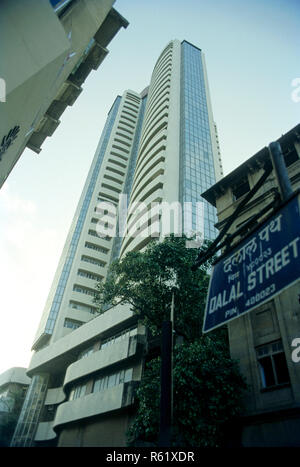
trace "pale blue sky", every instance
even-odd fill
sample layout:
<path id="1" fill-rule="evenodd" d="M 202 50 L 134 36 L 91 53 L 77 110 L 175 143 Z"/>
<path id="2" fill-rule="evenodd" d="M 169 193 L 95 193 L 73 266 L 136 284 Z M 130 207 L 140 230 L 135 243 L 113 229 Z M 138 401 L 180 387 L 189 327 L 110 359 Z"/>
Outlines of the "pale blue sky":
<path id="1" fill-rule="evenodd" d="M 2 320 L 0 330 L 0 373 L 12 366 L 27 366 L 30 359 L 30 349 L 68 230 L 108 112 L 117 94 L 122 94 L 125 89 L 140 91 L 148 85 L 154 64 L 165 45 L 172 39 L 186 39 L 202 49 L 205 53 L 214 117 L 218 128 L 224 172 L 228 173 L 263 147 L 300 122 L 300 103 L 292 100 L 292 80 L 300 77 L 300 0 L 214 0 L 117 0 L 114 6 L 130 23 L 126 30 L 121 30 L 108 47 L 110 53 L 96 72 L 91 73 L 84 85 L 84 90 L 74 105 L 63 114 L 60 125 L 52 137 L 47 139 L 39 156 L 27 149 L 8 178 L 0 193 L 0 253 L 2 261 L 0 282 L 1 286 Z"/>

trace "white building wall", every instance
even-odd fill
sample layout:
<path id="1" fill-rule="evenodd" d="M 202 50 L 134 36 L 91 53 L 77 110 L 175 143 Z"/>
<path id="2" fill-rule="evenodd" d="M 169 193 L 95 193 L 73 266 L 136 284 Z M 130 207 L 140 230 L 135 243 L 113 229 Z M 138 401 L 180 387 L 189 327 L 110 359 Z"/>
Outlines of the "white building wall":
<path id="1" fill-rule="evenodd" d="M 57 99 L 63 101 L 61 94 L 69 87 L 69 97 L 74 93 L 74 101 L 81 91 L 81 87 L 67 83 L 70 74 L 81 60 L 88 45 L 110 11 L 115 0 L 88 0 L 75 2 L 67 14 L 60 17 L 56 14 L 49 1 L 33 0 L 20 1 L 2 0 L 0 4 L 0 43 L 6 45 L 1 49 L 0 78 L 4 80 L 6 89 L 5 102 L 1 102 L 0 109 L 1 130 L 0 140 L 8 136 L 12 129 L 19 128 L 16 137 L 6 149 L 0 162 L 0 186 L 2 185 L 27 145 L 38 153 L 41 149 L 30 143 L 33 133 L 40 128 L 45 133 L 44 137 L 51 136 L 59 124 L 59 120 L 46 115 L 47 110 L 52 102 Z M 103 58 L 108 51 L 103 48 Z M 73 97 L 65 106 L 71 105 Z"/>
<path id="2" fill-rule="evenodd" d="M 94 189 L 87 211 L 63 296 L 52 337 L 52 342 L 73 331 L 73 327 L 66 327 L 65 319 L 75 324 L 87 322 L 96 316 L 88 310 L 96 312 L 96 308 L 93 302 L 93 294 L 96 290 L 96 284 L 98 280 L 103 280 L 106 276 L 113 244 L 113 237 L 108 240 L 99 236 L 99 220 L 106 221 L 115 225 L 117 219 L 107 215 L 103 218 L 103 210 L 100 203 L 106 202 L 110 204 L 111 213 L 114 205 L 117 210 L 119 196 L 122 192 L 126 178 L 140 107 L 141 99 L 139 95 L 132 91 L 126 91 L 123 95 L 114 122 Z M 100 141 L 80 199 L 73 220 L 61 257 L 45 308 L 42 320 L 37 335 L 37 339 L 45 330 L 46 324 L 56 291 L 67 257 L 76 226 L 101 148 L 101 141 Z M 90 248 L 85 245 L 89 244 L 95 248 Z"/>

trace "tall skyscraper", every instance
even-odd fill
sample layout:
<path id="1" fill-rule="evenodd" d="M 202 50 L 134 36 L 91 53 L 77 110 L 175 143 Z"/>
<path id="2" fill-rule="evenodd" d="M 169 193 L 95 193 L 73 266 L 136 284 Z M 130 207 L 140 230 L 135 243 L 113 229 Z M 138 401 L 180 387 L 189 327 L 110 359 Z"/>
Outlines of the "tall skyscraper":
<path id="1" fill-rule="evenodd" d="M 149 86 L 141 93 L 128 90 L 116 98 L 110 110 L 65 244 L 33 346 L 34 353 L 27 373 L 32 379 L 12 442 L 13 446 L 46 445 L 71 446 L 120 446 L 126 444 L 126 430 L 131 418 L 134 389 L 141 378 L 143 367 L 143 351 L 146 337 L 145 330 L 128 306 L 113 307 L 99 317 L 93 300 L 97 281 L 105 279 L 111 260 L 124 255 L 131 250 L 140 250 L 150 242 L 153 236 L 160 237 L 179 225 L 173 220 L 166 230 L 160 208 L 165 204 L 165 212 L 174 205 L 181 208 L 183 230 L 201 230 L 203 238 L 215 238 L 215 209 L 207 203 L 202 204 L 200 195 L 221 177 L 222 171 L 215 124 L 213 120 L 203 52 L 186 41 L 173 40 L 164 49 L 156 62 Z"/>

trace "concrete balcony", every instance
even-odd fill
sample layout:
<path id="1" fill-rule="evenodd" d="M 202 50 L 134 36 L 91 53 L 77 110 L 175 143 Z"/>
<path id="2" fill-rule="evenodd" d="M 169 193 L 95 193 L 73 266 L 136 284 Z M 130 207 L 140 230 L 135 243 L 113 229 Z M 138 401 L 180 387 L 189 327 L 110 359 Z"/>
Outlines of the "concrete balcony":
<path id="1" fill-rule="evenodd" d="M 75 291 L 72 291 L 71 299 L 74 301 L 79 302 L 87 306 L 93 306 L 93 297 L 94 296 Z"/>
<path id="2" fill-rule="evenodd" d="M 70 334 L 54 342 L 50 345 L 33 354 L 27 373 L 29 375 L 42 371 L 45 372 L 51 371 L 59 365 L 70 365 L 74 360 L 73 355 L 88 341 L 100 336 L 109 329 L 114 327 L 130 325 L 134 317 L 134 313 L 131 311 L 129 306 L 119 305 L 112 308 L 74 331 Z M 81 298 L 85 295 L 73 292 L 72 299 L 77 295 Z"/>
<path id="3" fill-rule="evenodd" d="M 111 190 L 113 196 L 119 196 L 122 190 L 122 184 L 120 184 L 112 180 L 107 179 L 103 179 L 103 181 L 101 184 L 101 189 Z"/>
<path id="4" fill-rule="evenodd" d="M 65 400 L 65 396 L 66 397 L 62 387 L 56 387 L 58 388 L 54 388 L 48 389 L 45 400 L 45 405 L 55 405 L 59 404 Z"/>
<path id="5" fill-rule="evenodd" d="M 39 423 L 36 434 L 35 435 L 35 441 L 45 441 L 50 440 L 56 438 L 56 434 L 53 430 L 53 421 L 49 421 L 51 422 L 43 422 Z"/>
<path id="6" fill-rule="evenodd" d="M 146 170 L 142 173 L 141 173 L 140 177 L 136 182 L 135 186 L 132 190 L 131 195 L 134 198 L 144 191 L 144 188 L 150 185 L 150 183 L 161 175 L 165 174 L 164 173 L 165 166 L 164 161 L 163 162 L 159 156 L 158 161 L 155 166 L 153 162 L 153 167 L 150 171 Z"/>
<path id="7" fill-rule="evenodd" d="M 79 274 L 78 274 L 76 278 L 76 284 L 79 286 L 85 287 L 92 290 L 96 289 L 97 280 L 93 278 L 87 278 Z M 88 273 L 92 272 L 89 267 L 83 267 L 79 268 L 81 269 L 88 272 Z M 99 280 L 104 277 L 104 274 L 99 273 L 99 271 L 98 270 Z M 98 268 L 101 272 L 102 267 L 101 270 L 98 266 Z M 84 266 L 87 264 L 86 262 Z"/>
<path id="8" fill-rule="evenodd" d="M 111 190 L 101 186 L 99 193 L 99 195 L 101 198 L 105 198 L 105 201 L 111 201 L 118 204 L 119 200 L 119 193 L 113 192 Z M 122 158 L 123 163 L 127 165 L 127 160 L 128 160 L 127 158 L 125 162 Z"/>
<path id="9" fill-rule="evenodd" d="M 101 350 L 95 352 L 84 358 L 75 362 L 69 366 L 66 372 L 65 378 L 63 386 L 65 388 L 67 384 L 75 381 L 80 378 L 96 372 L 114 364 L 122 362 L 131 357 L 140 355 L 143 348 L 143 335 L 137 335 L 125 338 Z"/>
<path id="10" fill-rule="evenodd" d="M 93 416 L 102 414 L 126 407 L 133 403 L 134 395 L 135 382 L 131 381 L 96 393 L 92 393 L 83 397 L 63 403 L 58 407 L 53 424 L 53 429 L 56 430 L 59 425 L 61 425 L 73 422 Z"/>
<path id="11" fill-rule="evenodd" d="M 109 257 L 110 257 L 108 253 L 104 253 L 100 251 L 97 251 L 87 247 L 84 247 L 83 252 L 85 256 L 94 256 L 98 259 L 103 261 L 106 263 L 110 262 L 109 261 Z M 95 245 L 100 247 L 107 248 L 107 243 L 99 237 L 94 237 L 94 239 L 89 241 L 89 243 L 95 244 Z M 99 270 L 95 269 L 95 272 L 99 274 Z M 80 267 L 84 264 L 83 263 L 79 263 Z"/>
<path id="12" fill-rule="evenodd" d="M 73 104 L 79 96 L 82 91 L 82 88 L 67 80 L 62 86 L 58 94 L 51 104 L 47 111 L 47 115 L 49 115 L 57 120 L 62 114 L 67 106 L 72 106 Z"/>
<path id="13" fill-rule="evenodd" d="M 79 310 L 69 307 L 64 316 L 64 318 L 66 318 L 84 323 L 87 323 L 96 317 L 98 315 L 81 310 Z M 69 330 L 69 328 L 65 328 L 65 330 Z M 75 331 L 72 328 L 71 332 Z"/>

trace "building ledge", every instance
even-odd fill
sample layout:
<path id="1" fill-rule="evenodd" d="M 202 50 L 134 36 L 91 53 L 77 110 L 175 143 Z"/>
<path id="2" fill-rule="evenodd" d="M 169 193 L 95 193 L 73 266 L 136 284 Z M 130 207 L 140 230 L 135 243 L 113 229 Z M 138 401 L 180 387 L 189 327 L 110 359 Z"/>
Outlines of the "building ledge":
<path id="1" fill-rule="evenodd" d="M 50 440 L 56 438 L 56 433 L 52 430 L 53 421 L 49 422 L 40 422 L 37 429 L 35 436 L 35 441 L 45 441 Z"/>
<path id="2" fill-rule="evenodd" d="M 108 310 L 104 313 L 91 320 L 69 334 L 57 340 L 46 347 L 41 349 L 33 355 L 27 373 L 29 376 L 36 373 L 52 371 L 61 365 L 64 367 L 68 366 L 76 360 L 76 355 L 87 345 L 97 337 L 102 335 L 109 329 L 115 328 L 116 332 L 125 325 L 136 322 L 136 316 L 129 306 L 122 305 L 120 304 Z M 33 348 L 46 343 L 51 335 L 43 333 L 35 343 Z"/>
<path id="3" fill-rule="evenodd" d="M 95 416 L 118 410 L 132 405 L 134 398 L 134 393 L 136 385 L 136 381 L 131 381 L 96 393 L 92 393 L 80 398 L 66 402 L 58 406 L 54 422 L 53 423 L 53 429 L 57 432 L 59 426 L 85 419 Z"/>
<path id="4" fill-rule="evenodd" d="M 45 400 L 44 405 L 56 405 L 62 403 L 66 398 L 65 394 L 62 387 L 58 387 L 56 388 L 52 388 L 48 389 Z"/>
<path id="5" fill-rule="evenodd" d="M 41 146 L 48 136 L 52 136 L 60 122 L 58 119 L 63 113 L 67 106 L 72 106 L 82 91 L 81 87 L 92 70 L 96 70 L 104 60 L 108 53 L 107 46 L 122 27 L 126 28 L 129 24 L 127 20 L 114 9 L 112 8 L 108 14 L 104 21 L 94 35 L 94 42 L 82 60 L 69 75 L 66 81 L 62 83 L 60 88 L 52 100 L 48 108 L 39 123 L 37 128 L 26 143 L 28 148 L 37 153 L 41 153 Z"/>
<path id="6" fill-rule="evenodd" d="M 137 334 L 138 335 L 129 337 L 115 344 L 113 344 L 103 349 L 98 350 L 88 356 L 77 361 L 70 365 L 66 372 L 63 388 L 64 387 L 78 379 L 107 368 L 125 361 L 125 360 L 132 359 L 141 354 L 144 348 L 143 341 L 144 343 L 143 335 Z"/>
<path id="7" fill-rule="evenodd" d="M 300 414 L 300 404 L 289 404 L 288 406 L 282 407 L 278 407 L 271 409 L 256 411 L 252 413 L 248 413 L 240 417 L 241 422 L 244 424 L 259 424 L 265 422 L 271 422 L 279 419 L 286 418 L 299 418 Z"/>

